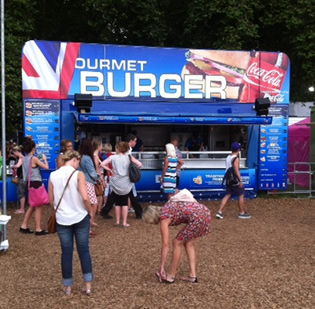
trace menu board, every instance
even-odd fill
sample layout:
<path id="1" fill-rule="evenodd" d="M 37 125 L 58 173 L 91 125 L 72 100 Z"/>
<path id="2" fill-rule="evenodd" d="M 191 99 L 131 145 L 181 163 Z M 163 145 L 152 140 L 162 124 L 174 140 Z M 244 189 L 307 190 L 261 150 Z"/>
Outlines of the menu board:
<path id="1" fill-rule="evenodd" d="M 278 106 L 269 108 L 269 112 L 273 117 L 272 123 L 270 126 L 266 125 L 261 125 L 260 128 L 259 167 L 259 190 L 282 190 L 287 189 L 287 181 L 288 173 L 287 175 L 288 159 L 288 123 L 287 112 L 284 112 L 285 108 Z"/>
<path id="2" fill-rule="evenodd" d="M 36 143 L 37 151 L 36 155 L 45 154 L 49 163 L 50 169 L 55 169 L 56 165 L 56 159 L 60 152 L 60 100 L 31 100 L 29 99 L 24 101 L 24 120 L 25 136 L 31 136 L 35 143 Z"/>

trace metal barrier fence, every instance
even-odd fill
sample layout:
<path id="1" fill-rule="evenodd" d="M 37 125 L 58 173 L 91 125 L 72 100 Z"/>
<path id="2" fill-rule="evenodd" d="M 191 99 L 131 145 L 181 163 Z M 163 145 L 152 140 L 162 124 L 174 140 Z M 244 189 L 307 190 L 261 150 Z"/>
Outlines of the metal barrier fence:
<path id="1" fill-rule="evenodd" d="M 294 163 L 289 163 L 288 170 L 288 190 L 284 191 L 278 191 L 277 194 L 294 194 L 298 195 L 300 194 L 305 195 L 309 198 L 315 197 L 315 180 L 313 175 L 315 175 L 315 162 L 296 162 Z M 268 192 L 268 194 L 273 194 L 272 192 Z"/>

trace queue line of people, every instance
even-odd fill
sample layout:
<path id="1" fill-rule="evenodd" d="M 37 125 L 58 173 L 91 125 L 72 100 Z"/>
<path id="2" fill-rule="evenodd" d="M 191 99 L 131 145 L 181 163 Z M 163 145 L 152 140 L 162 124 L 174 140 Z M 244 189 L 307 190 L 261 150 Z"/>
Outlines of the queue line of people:
<path id="1" fill-rule="evenodd" d="M 107 170 L 110 180 L 112 201 L 115 205 L 116 222 L 114 226 L 120 226 L 120 219 L 122 215 L 122 227 L 130 227 L 127 221 L 128 211 L 128 200 L 134 195 L 128 173 L 130 161 L 126 154 L 130 153 L 132 142 L 119 142 L 116 146 L 116 154 L 111 154 L 103 161 L 95 160 L 95 155 L 100 149 L 100 145 L 94 146 L 91 140 L 84 138 L 79 152 L 73 151 L 69 141 L 65 142 L 60 157 L 60 167 L 56 171 L 51 173 L 49 181 L 49 196 L 51 206 L 56 207 L 57 203 L 61 197 L 61 201 L 57 216 L 57 232 L 61 243 L 62 257 L 63 290 L 66 295 L 70 295 L 73 283 L 72 272 L 73 236 L 76 240 L 85 286 L 81 291 L 87 295 L 91 295 L 91 283 L 93 278 L 91 256 L 89 249 L 89 236 L 91 236 L 91 226 L 96 225 L 95 217 L 98 206 L 95 191 L 95 185 L 102 176 L 102 169 Z M 196 258 L 194 246 L 194 240 L 209 234 L 211 217 L 209 209 L 196 201 L 191 193 L 187 190 L 178 191 L 180 169 L 184 163 L 180 157 L 176 139 L 166 145 L 167 156 L 165 158 L 161 181 L 168 196 L 168 202 L 162 207 L 149 206 L 143 214 L 141 209 L 141 218 L 150 223 L 161 223 L 162 248 L 160 270 L 155 274 L 160 282 L 174 283 L 183 248 L 186 252 L 189 264 L 189 275 L 180 279 L 194 283 L 198 282 L 196 270 Z M 29 169 L 31 169 L 31 186 L 37 187 L 42 184 L 40 168 L 49 169 L 48 163 L 45 154 L 40 158 L 35 157 L 36 145 L 31 139 L 26 139 L 23 149 L 27 156 L 14 153 L 19 158 L 15 168 L 22 167 L 23 173 L 23 181 L 26 182 Z M 19 231 L 26 234 L 35 233 L 28 228 L 29 220 L 35 210 L 36 235 L 47 235 L 46 231 L 41 228 L 41 217 L 43 206 L 35 208 L 29 208 L 26 213 Z M 174 226 L 185 223 L 186 224 L 173 241 L 173 252 L 170 270 L 167 273 L 165 267 L 167 255 L 169 251 L 169 226 Z M 239 190 L 234 191 L 227 187 L 226 198 L 221 202 L 220 210 L 222 211 L 233 192 L 240 195 L 240 211 L 239 218 L 251 218 L 244 212 L 244 190 L 242 184 Z M 235 142 L 232 146 L 232 156 L 227 161 L 238 155 L 240 149 Z M 74 174 L 69 183 L 68 189 L 63 196 L 61 195 L 67 181 L 72 173 Z M 142 163 L 131 156 L 132 161 L 141 168 Z M 222 220 L 223 214 L 219 211 L 216 217 Z M 236 160 L 238 174 L 240 179 L 239 166 L 239 161 Z M 22 153 L 19 148 L 14 151 Z"/>

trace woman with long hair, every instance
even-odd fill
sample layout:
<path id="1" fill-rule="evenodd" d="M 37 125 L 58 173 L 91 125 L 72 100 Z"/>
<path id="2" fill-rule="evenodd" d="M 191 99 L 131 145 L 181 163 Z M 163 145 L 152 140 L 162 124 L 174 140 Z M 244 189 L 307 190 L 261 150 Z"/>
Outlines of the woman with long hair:
<path id="1" fill-rule="evenodd" d="M 36 149 L 36 145 L 34 141 L 30 138 L 26 138 L 23 147 L 24 152 L 27 154 L 24 158 L 22 163 L 23 175 L 23 179 L 27 184 L 29 176 L 29 170 L 31 169 L 30 187 L 39 188 L 42 184 L 42 178 L 40 168 L 48 170 L 49 169 L 49 165 L 45 154 L 42 154 L 42 158 L 35 157 Z M 47 235 L 49 233 L 41 228 L 41 219 L 44 205 L 37 207 L 29 207 L 25 214 L 23 222 L 20 228 L 20 232 L 25 234 L 34 233 L 28 227 L 29 221 L 34 211 L 35 212 L 35 236 Z"/>
<path id="2" fill-rule="evenodd" d="M 66 295 L 70 295 L 73 283 L 73 259 L 74 237 L 76 241 L 76 245 L 81 265 L 85 286 L 82 292 L 89 296 L 91 293 L 91 283 L 93 278 L 92 267 L 92 263 L 89 246 L 90 217 L 89 214 L 91 211 L 90 202 L 87 191 L 85 177 L 83 173 L 77 170 L 80 163 L 80 156 L 78 152 L 74 151 L 67 151 L 62 157 L 64 165 L 57 170 L 51 173 L 49 181 L 49 198 L 51 206 L 55 209 L 60 201 L 56 214 L 56 228 L 60 242 L 62 251 L 61 258 L 61 263 L 63 282 L 63 290 Z"/>
<path id="3" fill-rule="evenodd" d="M 13 213 L 18 214 L 24 214 L 25 210 L 25 201 L 26 183 L 23 179 L 23 170 L 22 166 L 24 158 L 24 156 L 22 152 L 22 147 L 18 146 L 14 146 L 11 150 L 17 161 L 16 162 L 12 167 L 13 170 L 16 170 L 16 176 L 19 180 L 17 187 L 17 193 L 18 199 L 20 203 L 20 208 Z"/>
<path id="4" fill-rule="evenodd" d="M 91 225 L 94 226 L 99 226 L 95 221 L 96 214 L 97 208 L 97 199 L 95 191 L 95 184 L 99 181 L 100 177 L 96 170 L 94 161 L 93 156 L 93 145 L 91 139 L 83 139 L 80 148 L 79 152 L 81 156 L 81 161 L 79 166 L 79 170 L 83 172 L 85 176 L 86 180 L 86 186 L 91 205 Z M 91 230 L 91 234 L 95 234 L 92 232 Z"/>
<path id="5" fill-rule="evenodd" d="M 93 157 L 94 163 L 96 170 L 97 173 L 100 177 L 98 182 L 95 187 L 96 191 L 97 201 L 97 213 L 100 214 L 101 209 L 103 205 L 103 199 L 104 191 L 106 186 L 104 178 L 104 170 L 100 165 L 101 161 L 99 157 L 99 154 L 102 150 L 102 141 L 100 140 L 93 140 L 93 150 L 94 148 Z"/>

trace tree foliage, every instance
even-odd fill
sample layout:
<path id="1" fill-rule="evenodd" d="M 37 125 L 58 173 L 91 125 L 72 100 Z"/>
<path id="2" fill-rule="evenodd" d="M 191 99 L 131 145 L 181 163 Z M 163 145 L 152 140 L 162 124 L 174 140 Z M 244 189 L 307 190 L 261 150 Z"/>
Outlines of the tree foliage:
<path id="1" fill-rule="evenodd" d="M 291 101 L 314 100 L 307 88 L 315 83 L 315 34 L 314 1 L 304 0 L 269 1 L 261 0 L 210 0 L 183 0 L 179 1 L 165 0 L 145 0 L 139 1 L 127 0 L 11 0 L 5 3 L 6 84 L 7 130 L 10 133 L 21 126 L 22 119 L 21 72 L 21 52 L 23 44 L 30 39 L 89 42 L 111 44 L 200 48 L 217 49 L 283 51 L 291 58 Z"/>

